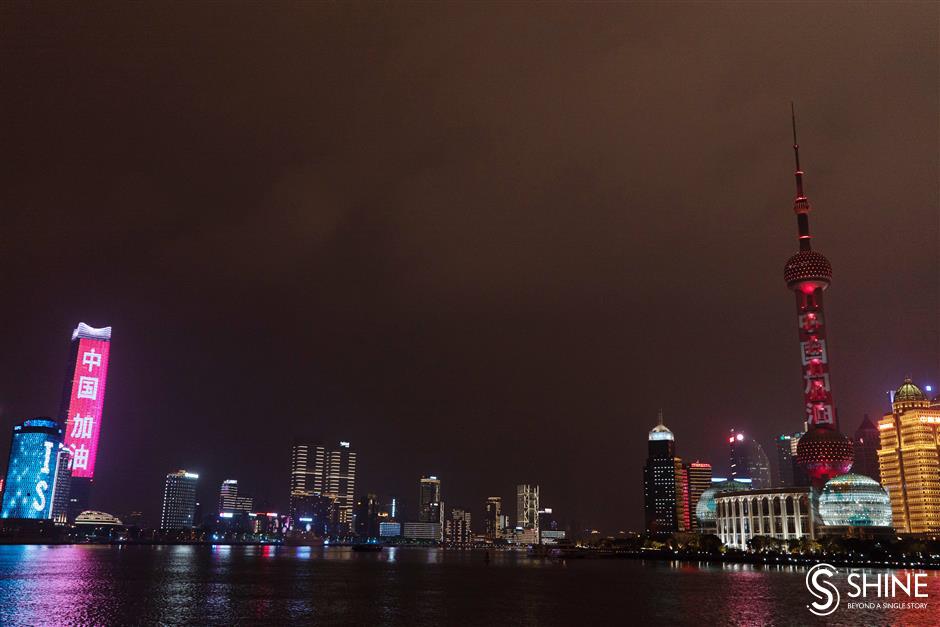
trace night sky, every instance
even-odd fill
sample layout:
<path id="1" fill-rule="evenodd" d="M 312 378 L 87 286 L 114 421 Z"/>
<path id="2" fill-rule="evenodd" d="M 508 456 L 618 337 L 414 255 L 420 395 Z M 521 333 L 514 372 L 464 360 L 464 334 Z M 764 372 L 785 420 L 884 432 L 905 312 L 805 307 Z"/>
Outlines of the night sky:
<path id="1" fill-rule="evenodd" d="M 740 428 L 762 440 L 802 427 L 802 385 L 793 297 L 782 280 L 783 264 L 797 249 L 789 101 L 796 103 L 814 246 L 831 259 L 835 276 L 827 300 L 834 396 L 844 432 L 887 409 L 885 392 L 910 374 L 920 383 L 940 384 L 938 365 L 938 10 L 934 3 L 890 4 L 465 5 L 161 4 L 149 8 L 95 4 L 70 14 L 50 3 L 4 4 L 0 16 L 0 147 L 0 269 L 3 279 L 0 337 L 0 467 L 11 425 L 28 417 L 57 414 L 71 330 L 80 321 L 115 328 L 93 504 L 118 515 L 136 509 L 156 523 L 165 473 L 182 467 L 200 473 L 202 500 L 215 501 L 221 479 L 235 477 L 261 508 L 286 508 L 292 439 L 350 440 L 360 455 L 359 491 L 398 496 L 413 511 L 420 474 L 440 475 L 446 503 L 479 511 L 488 494 L 513 499 L 515 483 L 536 481 L 560 518 L 610 531 L 642 526 L 642 473 L 647 435 L 661 406 L 682 458 L 726 465 L 726 430 Z"/>

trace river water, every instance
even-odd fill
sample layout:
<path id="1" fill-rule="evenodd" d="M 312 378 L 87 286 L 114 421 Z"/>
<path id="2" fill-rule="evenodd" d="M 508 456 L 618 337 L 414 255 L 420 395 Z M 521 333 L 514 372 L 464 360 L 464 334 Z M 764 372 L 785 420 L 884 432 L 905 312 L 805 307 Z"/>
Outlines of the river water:
<path id="1" fill-rule="evenodd" d="M 356 553 L 347 548 L 187 546 L 0 546 L 0 625 L 277 625 L 288 624 L 553 626 L 558 625 L 821 625 L 940 625 L 940 571 L 926 572 L 928 599 L 866 599 L 885 602 L 927 602 L 926 609 L 848 608 L 847 586 L 837 581 L 843 603 L 826 619 L 815 618 L 806 607 L 813 600 L 805 585 L 805 568 L 789 567 L 643 561 L 616 559 L 545 560 L 510 552 L 463 552 L 421 548 L 387 548 L 380 553 Z M 885 571 L 869 571 L 870 578 Z"/>

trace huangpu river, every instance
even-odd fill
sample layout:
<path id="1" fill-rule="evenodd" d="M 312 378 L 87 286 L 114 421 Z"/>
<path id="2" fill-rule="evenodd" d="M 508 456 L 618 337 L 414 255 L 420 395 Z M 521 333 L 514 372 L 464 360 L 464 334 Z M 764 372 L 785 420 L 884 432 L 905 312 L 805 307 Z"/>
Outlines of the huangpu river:
<path id="1" fill-rule="evenodd" d="M 201 546 L 0 546 L 0 625 L 280 625 L 284 624 L 367 625 L 579 625 L 854 625 L 937 625 L 940 615 L 940 571 L 926 571 L 927 599 L 881 599 L 890 603 L 926 602 L 926 609 L 850 607 L 844 577 L 834 583 L 841 592 L 841 605 L 826 618 L 815 618 L 806 607 L 813 600 L 805 584 L 805 567 L 599 559 L 554 560 L 528 557 L 524 553 L 461 551 L 421 548 L 387 548 L 379 553 L 358 553 L 343 547 Z M 869 578 L 889 571 L 870 570 Z"/>

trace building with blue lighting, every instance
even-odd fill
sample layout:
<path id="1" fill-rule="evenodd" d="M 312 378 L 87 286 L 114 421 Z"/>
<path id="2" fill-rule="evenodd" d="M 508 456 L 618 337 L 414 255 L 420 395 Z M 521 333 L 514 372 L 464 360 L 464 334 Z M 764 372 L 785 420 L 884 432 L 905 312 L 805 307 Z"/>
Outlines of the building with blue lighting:
<path id="1" fill-rule="evenodd" d="M 51 518 L 55 493 L 58 464 L 61 458 L 59 452 L 63 442 L 63 429 L 58 422 L 47 418 L 35 418 L 14 426 L 12 436 L 8 466 L 2 499 L 2 510 L 0 516 L 5 519 L 25 519 L 42 520 Z"/>
<path id="2" fill-rule="evenodd" d="M 876 481 L 869 477 L 854 473 L 849 473 L 832 478 L 826 483 L 819 498 L 819 512 L 823 522 L 828 527 L 884 528 L 890 531 L 892 526 L 892 515 L 891 502 L 886 490 Z"/>

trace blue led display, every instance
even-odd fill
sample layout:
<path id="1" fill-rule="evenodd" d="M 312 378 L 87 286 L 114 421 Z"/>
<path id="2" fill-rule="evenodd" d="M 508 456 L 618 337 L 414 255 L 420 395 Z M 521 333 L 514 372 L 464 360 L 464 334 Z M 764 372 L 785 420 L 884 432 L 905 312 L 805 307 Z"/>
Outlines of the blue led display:
<path id="1" fill-rule="evenodd" d="M 53 489 L 56 475 L 57 456 L 62 440 L 62 431 L 57 422 L 45 419 L 34 419 L 15 426 L 11 446 L 0 517 L 5 518 L 51 519 Z"/>

